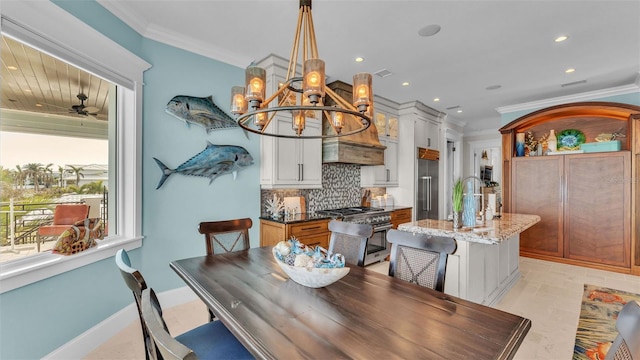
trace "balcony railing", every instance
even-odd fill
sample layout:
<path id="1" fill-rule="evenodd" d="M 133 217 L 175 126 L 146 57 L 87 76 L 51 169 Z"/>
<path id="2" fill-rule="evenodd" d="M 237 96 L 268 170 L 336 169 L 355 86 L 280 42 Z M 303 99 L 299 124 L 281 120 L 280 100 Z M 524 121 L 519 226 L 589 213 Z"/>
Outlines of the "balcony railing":
<path id="1" fill-rule="evenodd" d="M 0 203 L 1 210 L 0 213 L 0 246 L 11 246 L 13 251 L 13 246 L 32 244 L 36 244 L 38 228 L 44 225 L 50 225 L 53 221 L 53 213 L 56 205 L 63 204 L 73 204 L 84 203 L 84 199 L 73 201 L 65 201 L 34 203 L 14 203 L 4 202 Z M 100 217 L 106 225 L 107 224 L 108 212 L 108 198 L 106 190 L 100 200 Z"/>

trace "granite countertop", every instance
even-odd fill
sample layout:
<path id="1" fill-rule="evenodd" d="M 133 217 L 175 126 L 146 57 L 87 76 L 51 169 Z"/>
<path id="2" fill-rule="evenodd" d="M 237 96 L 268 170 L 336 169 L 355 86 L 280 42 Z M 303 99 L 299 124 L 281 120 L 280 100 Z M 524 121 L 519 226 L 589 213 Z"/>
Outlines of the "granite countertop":
<path id="1" fill-rule="evenodd" d="M 310 221 L 327 219 L 331 219 L 331 216 L 322 215 L 312 212 L 310 213 L 299 213 L 283 216 L 277 219 L 272 218 L 269 214 L 262 214 L 260 217 L 261 220 L 271 221 L 283 224 L 287 224 Z"/>
<path id="2" fill-rule="evenodd" d="M 541 217 L 534 215 L 507 213 L 503 213 L 501 217 L 488 221 L 484 224 L 479 224 L 472 228 L 465 228 L 454 230 L 452 221 L 427 219 L 401 224 L 398 226 L 398 230 L 442 236 L 452 237 L 459 241 L 467 241 L 488 244 L 497 244 L 516 234 L 520 233 L 539 222 Z"/>

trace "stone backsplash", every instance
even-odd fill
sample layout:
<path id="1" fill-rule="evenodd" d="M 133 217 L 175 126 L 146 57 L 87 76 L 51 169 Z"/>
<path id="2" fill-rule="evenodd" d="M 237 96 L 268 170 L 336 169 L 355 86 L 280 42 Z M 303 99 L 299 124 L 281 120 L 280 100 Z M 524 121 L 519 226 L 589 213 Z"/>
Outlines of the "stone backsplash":
<path id="1" fill-rule="evenodd" d="M 272 199 L 274 193 L 280 198 L 296 196 L 301 196 L 305 198 L 307 208 L 306 212 L 314 212 L 319 210 L 339 208 L 356 206 L 360 206 L 365 190 L 370 190 L 373 196 L 384 195 L 386 188 L 360 188 L 360 165 L 333 163 L 333 164 L 322 164 L 322 189 L 295 189 L 273 190 L 261 190 L 261 213 L 265 214 L 265 204 L 268 199 Z"/>

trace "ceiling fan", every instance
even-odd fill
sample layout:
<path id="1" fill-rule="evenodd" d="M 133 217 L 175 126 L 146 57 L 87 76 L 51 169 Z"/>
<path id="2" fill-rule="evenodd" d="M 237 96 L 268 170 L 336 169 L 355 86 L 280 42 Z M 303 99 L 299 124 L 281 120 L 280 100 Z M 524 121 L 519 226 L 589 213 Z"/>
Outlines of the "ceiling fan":
<path id="1" fill-rule="evenodd" d="M 81 102 L 80 104 L 74 105 L 69 110 L 70 113 L 75 113 L 79 115 L 88 116 L 95 116 L 100 109 L 96 107 L 86 106 L 84 105 L 84 101 L 87 100 L 87 96 L 83 93 L 78 93 L 77 97 Z"/>

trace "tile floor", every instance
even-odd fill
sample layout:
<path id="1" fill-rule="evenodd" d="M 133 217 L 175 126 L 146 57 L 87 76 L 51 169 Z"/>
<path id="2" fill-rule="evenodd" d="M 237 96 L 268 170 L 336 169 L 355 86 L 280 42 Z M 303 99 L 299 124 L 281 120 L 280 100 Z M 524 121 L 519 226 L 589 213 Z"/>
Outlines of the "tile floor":
<path id="1" fill-rule="evenodd" d="M 584 283 L 613 288 L 626 291 L 640 293 L 640 277 L 526 258 L 521 258 L 520 262 L 521 278 L 496 307 L 502 310 L 516 314 L 532 320 L 532 327 L 523 342 L 515 358 L 520 360 L 539 359 L 571 359 L 573 351 L 574 337 L 579 315 Z M 85 359 L 145 359 L 139 324 L 137 319 L 124 330 L 105 342 L 88 355 Z M 164 313 L 167 324 L 173 334 L 178 334 L 207 321 L 207 311 L 203 303 L 198 300 L 189 303 L 166 309 Z M 368 267 L 386 274 L 389 263 L 380 263 Z"/>

